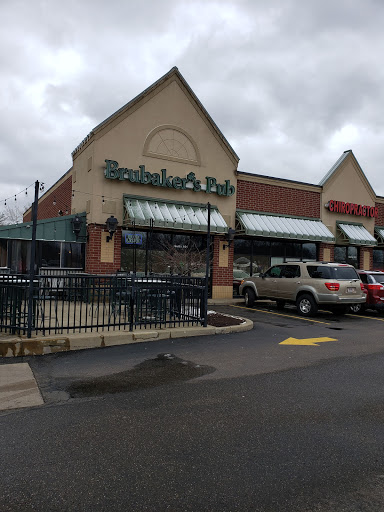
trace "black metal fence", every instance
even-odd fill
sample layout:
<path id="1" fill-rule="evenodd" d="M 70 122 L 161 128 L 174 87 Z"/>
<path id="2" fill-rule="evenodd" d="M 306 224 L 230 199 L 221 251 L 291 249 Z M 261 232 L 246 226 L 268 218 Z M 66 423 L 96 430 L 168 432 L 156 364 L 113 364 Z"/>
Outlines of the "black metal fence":
<path id="1" fill-rule="evenodd" d="M 139 277 L 125 274 L 101 275 L 57 273 L 36 276 L 33 281 L 33 300 L 29 302 L 30 278 L 25 275 L 0 275 L 0 332 L 27 334 L 29 329 L 34 334 L 57 334 L 107 330 L 157 328 L 199 325 L 206 324 L 206 293 L 205 278 L 163 275 Z M 28 325 L 28 303 L 32 304 L 31 326 Z"/>

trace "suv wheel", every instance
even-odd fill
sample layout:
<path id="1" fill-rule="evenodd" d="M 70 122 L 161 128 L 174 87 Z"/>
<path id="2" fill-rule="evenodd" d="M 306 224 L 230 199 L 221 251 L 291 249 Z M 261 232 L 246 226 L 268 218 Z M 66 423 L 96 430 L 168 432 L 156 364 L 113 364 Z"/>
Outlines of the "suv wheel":
<path id="1" fill-rule="evenodd" d="M 244 295 L 245 299 L 245 304 L 247 307 L 251 307 L 254 305 L 256 297 L 255 293 L 251 288 L 247 288 L 245 291 Z"/>
<path id="2" fill-rule="evenodd" d="M 351 313 L 357 314 L 362 312 L 363 310 L 363 305 L 361 304 L 354 304 L 350 306 L 349 305 L 349 309 Z"/>
<path id="3" fill-rule="evenodd" d="M 308 294 L 303 294 L 297 299 L 296 304 L 297 309 L 298 313 L 302 316 L 308 316 L 315 315 L 317 312 L 318 308 L 316 303 L 312 296 Z"/>

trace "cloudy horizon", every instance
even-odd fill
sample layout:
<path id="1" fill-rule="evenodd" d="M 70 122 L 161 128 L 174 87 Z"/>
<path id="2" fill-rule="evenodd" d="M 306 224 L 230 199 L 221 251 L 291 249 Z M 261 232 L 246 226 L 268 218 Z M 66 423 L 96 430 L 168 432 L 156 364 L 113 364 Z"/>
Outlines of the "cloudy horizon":
<path id="1" fill-rule="evenodd" d="M 37 180 L 45 183 L 46 189 L 53 185 L 72 165 L 71 153 L 92 129 L 176 66 L 240 158 L 240 171 L 317 184 L 346 149 L 352 150 L 377 196 L 384 196 L 382 173 L 384 122 L 380 114 L 383 101 L 383 71 L 380 58 L 384 53 L 382 26 L 384 19 L 384 4 L 378 0 L 315 1 L 279 0 L 273 3 L 255 0 L 188 1 L 164 0 L 144 0 L 138 5 L 134 2 L 91 0 L 60 2 L 56 0 L 2 0 L 0 4 L 0 14 L 2 21 L 0 61 L 2 74 L 0 136 L 1 176 L 0 212 L 4 205 L 4 199 L 20 192 Z"/>

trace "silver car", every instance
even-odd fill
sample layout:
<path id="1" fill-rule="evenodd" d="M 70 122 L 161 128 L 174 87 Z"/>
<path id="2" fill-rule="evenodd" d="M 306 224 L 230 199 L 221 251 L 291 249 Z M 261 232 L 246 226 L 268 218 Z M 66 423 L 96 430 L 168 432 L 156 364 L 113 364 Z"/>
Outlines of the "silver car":
<path id="1" fill-rule="evenodd" d="M 343 314 L 347 312 L 349 306 L 356 304 L 363 304 L 367 300 L 363 285 L 354 267 L 346 264 L 318 262 L 301 262 L 284 263 L 270 267 L 266 272 L 254 277 L 248 278 L 241 283 L 239 290 L 240 294 L 244 295 L 246 305 L 251 307 L 257 299 L 266 299 L 275 300 L 278 308 L 283 308 L 287 302 L 296 304 L 298 313 L 303 316 L 315 315 L 319 307 L 329 310 L 336 314 Z"/>

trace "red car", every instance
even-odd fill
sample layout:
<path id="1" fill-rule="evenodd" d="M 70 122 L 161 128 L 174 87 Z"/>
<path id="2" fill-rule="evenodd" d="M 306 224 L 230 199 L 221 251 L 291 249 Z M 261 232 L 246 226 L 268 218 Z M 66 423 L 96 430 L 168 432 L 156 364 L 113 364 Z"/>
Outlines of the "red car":
<path id="1" fill-rule="evenodd" d="M 379 311 L 384 311 L 384 272 L 378 271 L 374 271 L 356 270 L 363 284 L 365 292 L 367 293 L 367 299 L 365 304 L 355 304 L 350 307 L 351 312 L 358 313 L 366 309 L 373 309 Z"/>

